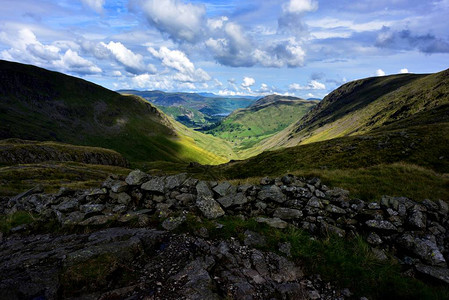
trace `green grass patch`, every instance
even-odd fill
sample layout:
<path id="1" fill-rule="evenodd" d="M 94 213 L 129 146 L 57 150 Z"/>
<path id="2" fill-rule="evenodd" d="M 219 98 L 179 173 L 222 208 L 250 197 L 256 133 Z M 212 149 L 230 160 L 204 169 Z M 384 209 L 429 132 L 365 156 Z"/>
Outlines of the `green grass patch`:
<path id="1" fill-rule="evenodd" d="M 13 228 L 21 225 L 25 225 L 30 224 L 36 221 L 38 219 L 30 213 L 28 212 L 23 211 L 19 211 L 9 215 L 0 215 L 0 231 L 3 233 L 7 233 Z"/>

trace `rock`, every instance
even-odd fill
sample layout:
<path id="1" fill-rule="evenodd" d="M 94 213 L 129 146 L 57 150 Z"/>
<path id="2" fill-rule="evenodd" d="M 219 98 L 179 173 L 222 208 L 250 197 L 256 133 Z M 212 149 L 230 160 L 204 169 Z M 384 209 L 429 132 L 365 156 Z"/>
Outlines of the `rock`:
<path id="1" fill-rule="evenodd" d="M 283 194 L 281 189 L 278 186 L 272 185 L 271 186 L 265 187 L 258 193 L 258 198 L 263 201 L 271 200 L 276 202 L 281 203 L 285 202 L 288 198 Z"/>
<path id="2" fill-rule="evenodd" d="M 128 186 L 126 182 L 118 181 L 113 184 L 111 188 L 112 192 L 117 193 L 127 192 Z"/>
<path id="3" fill-rule="evenodd" d="M 180 174 L 174 175 L 166 177 L 165 180 L 165 188 L 168 190 L 172 190 L 179 187 L 187 180 L 188 176 L 186 173 L 182 173 Z"/>
<path id="4" fill-rule="evenodd" d="M 188 205 L 194 202 L 196 198 L 196 196 L 192 194 L 185 193 L 182 194 L 178 195 L 174 198 L 177 200 L 182 204 L 184 205 Z"/>
<path id="5" fill-rule="evenodd" d="M 95 215 L 97 216 L 93 216 L 79 223 L 78 224 L 82 226 L 95 225 L 103 225 L 109 222 L 113 221 L 117 219 L 117 216 L 115 215 Z"/>
<path id="6" fill-rule="evenodd" d="M 368 235 L 367 240 L 367 242 L 372 245 L 379 245 L 383 243 L 383 242 L 380 236 L 377 234 L 373 232 L 372 232 Z"/>
<path id="7" fill-rule="evenodd" d="M 339 188 L 334 188 L 327 191 L 326 190 L 326 195 L 329 197 L 337 198 L 341 198 L 345 199 L 348 198 L 349 194 L 349 191 Z"/>
<path id="8" fill-rule="evenodd" d="M 326 196 L 327 195 L 323 192 L 317 189 L 316 189 L 314 193 L 316 197 L 321 198 L 325 198 Z"/>
<path id="9" fill-rule="evenodd" d="M 278 218 L 269 218 L 259 217 L 255 220 L 259 223 L 264 223 L 271 227 L 276 228 L 282 229 L 287 228 L 288 224 L 288 223 Z"/>
<path id="10" fill-rule="evenodd" d="M 217 201 L 218 202 L 225 208 L 228 208 L 233 205 L 233 199 L 232 195 L 228 195 L 230 196 L 226 196 L 218 198 Z"/>
<path id="11" fill-rule="evenodd" d="M 199 196 L 196 201 L 196 205 L 198 208 L 206 218 L 210 219 L 214 219 L 223 216 L 225 213 L 219 204 L 211 197 L 203 196 Z"/>
<path id="12" fill-rule="evenodd" d="M 73 211 L 77 209 L 79 204 L 78 199 L 76 199 L 64 198 L 63 202 L 54 208 L 64 213 Z"/>
<path id="13" fill-rule="evenodd" d="M 440 251 L 436 243 L 434 238 L 428 236 L 424 238 L 415 237 L 408 233 L 404 233 L 398 240 L 399 245 L 423 260 L 430 265 L 442 267 L 447 267 L 447 264 L 442 253 Z"/>
<path id="14" fill-rule="evenodd" d="M 156 177 L 146 182 L 141 185 L 141 189 L 147 191 L 151 192 L 164 193 L 165 189 L 165 181 L 163 177 Z"/>
<path id="15" fill-rule="evenodd" d="M 176 218 L 170 217 L 168 218 L 163 221 L 162 226 L 165 230 L 172 231 L 176 229 L 186 221 L 186 217 L 185 216 L 181 216 L 179 217 L 174 217 Z"/>
<path id="16" fill-rule="evenodd" d="M 139 170 L 133 170 L 135 171 L 131 171 L 126 178 L 125 181 L 128 185 L 134 186 L 138 186 L 142 184 L 148 180 L 148 175 L 145 173 Z"/>
<path id="17" fill-rule="evenodd" d="M 388 260 L 388 256 L 386 255 L 384 250 L 376 248 L 372 248 L 371 250 L 373 253 L 376 259 L 380 261 L 384 261 Z"/>
<path id="18" fill-rule="evenodd" d="M 119 193 L 116 198 L 118 203 L 120 204 L 127 205 L 131 202 L 131 196 L 130 196 L 126 193 Z"/>
<path id="19" fill-rule="evenodd" d="M 138 219 L 141 217 L 140 216 L 146 215 L 147 214 L 151 212 L 151 210 L 147 209 L 142 209 L 144 210 L 134 211 L 130 211 L 126 213 L 119 217 L 118 221 L 122 223 L 127 223 L 133 220 L 135 220 L 142 221 Z"/>
<path id="20" fill-rule="evenodd" d="M 244 233 L 244 245 L 253 247 L 256 246 L 261 247 L 266 246 L 266 242 L 265 237 L 255 232 L 248 230 L 247 229 Z"/>
<path id="21" fill-rule="evenodd" d="M 442 283 L 449 284 L 449 269 L 445 268 L 438 267 L 425 265 L 421 264 L 417 264 L 415 267 L 416 271 L 420 274 L 430 278 L 437 281 L 437 282 Z"/>
<path id="22" fill-rule="evenodd" d="M 332 204 L 330 204 L 326 206 L 326 211 L 327 211 L 334 214 L 346 214 L 346 211 L 343 209 L 339 207 Z"/>
<path id="23" fill-rule="evenodd" d="M 242 205 L 247 203 L 248 201 L 247 197 L 245 196 L 243 192 L 239 193 L 237 193 L 233 198 L 233 204 L 236 205 Z"/>
<path id="24" fill-rule="evenodd" d="M 93 197 L 98 196 L 107 195 L 108 192 L 106 188 L 98 188 L 90 190 L 87 194 L 87 196 L 91 196 Z"/>
<path id="25" fill-rule="evenodd" d="M 269 185 L 273 183 L 273 180 L 268 177 L 265 177 L 261 179 L 260 184 L 263 185 Z"/>
<path id="26" fill-rule="evenodd" d="M 449 206 L 446 202 L 442 200 L 438 200 L 437 202 L 439 206 L 439 213 L 445 216 L 447 216 L 449 212 Z"/>
<path id="27" fill-rule="evenodd" d="M 79 209 L 80 209 L 80 211 L 86 214 L 99 213 L 105 209 L 105 205 L 101 204 L 84 204 L 86 205 L 81 205 Z"/>
<path id="28" fill-rule="evenodd" d="M 379 210 L 380 208 L 380 204 L 376 202 L 372 202 L 368 204 L 368 209 L 375 210 Z"/>
<path id="29" fill-rule="evenodd" d="M 410 213 L 407 219 L 407 223 L 411 228 L 416 229 L 421 229 L 421 230 L 426 228 L 426 218 L 425 214 L 421 211 L 419 207 L 415 206 Z"/>
<path id="30" fill-rule="evenodd" d="M 65 225 L 75 225 L 81 222 L 82 222 L 85 217 L 85 214 L 78 211 L 76 211 L 69 214 L 64 218 L 63 217 L 62 224 Z"/>
<path id="31" fill-rule="evenodd" d="M 200 181 L 196 186 L 197 196 L 200 197 L 204 197 L 213 198 L 214 195 L 208 183 L 204 181 Z"/>
<path id="32" fill-rule="evenodd" d="M 220 183 L 212 189 L 220 196 L 223 197 L 231 194 L 235 194 L 237 189 L 234 185 L 233 187 L 229 182 L 222 182 L 224 183 Z"/>
<path id="33" fill-rule="evenodd" d="M 279 207 L 274 212 L 273 216 L 284 220 L 298 219 L 302 217 L 303 215 L 302 211 L 298 210 L 299 209 L 294 209 Z"/>
<path id="34" fill-rule="evenodd" d="M 375 229 L 383 231 L 397 231 L 397 228 L 391 222 L 383 220 L 369 220 L 364 223 L 370 228 Z"/>
<path id="35" fill-rule="evenodd" d="M 315 197 L 313 197 L 307 202 L 307 206 L 311 207 L 316 208 L 322 209 L 323 208 L 323 204 L 322 204 L 321 200 Z"/>
<path id="36" fill-rule="evenodd" d="M 323 236 L 327 236 L 332 234 L 342 238 L 346 236 L 346 231 L 338 227 L 323 221 L 320 224 L 320 229 L 321 233 Z"/>
<path id="37" fill-rule="evenodd" d="M 284 254 L 288 257 L 291 257 L 291 247 L 292 247 L 290 243 L 289 242 L 285 242 L 283 243 L 279 243 L 279 251 Z"/>

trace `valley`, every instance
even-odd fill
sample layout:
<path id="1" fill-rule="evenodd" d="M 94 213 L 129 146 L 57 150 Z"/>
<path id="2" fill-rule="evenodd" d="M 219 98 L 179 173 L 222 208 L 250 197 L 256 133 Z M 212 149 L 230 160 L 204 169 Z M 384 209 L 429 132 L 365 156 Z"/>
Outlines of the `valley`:
<path id="1" fill-rule="evenodd" d="M 29 65 L 0 60 L 0 211 L 1 245 L 0 269 L 11 277 L 0 275 L 0 297 L 5 284 L 13 297 L 88 297 L 98 299 L 122 299 L 133 294 L 142 297 L 149 292 L 164 298 L 177 297 L 217 299 L 242 299 L 256 291 L 260 297 L 311 299 L 317 295 L 325 299 L 338 295 L 345 299 L 365 297 L 372 299 L 446 299 L 449 294 L 449 256 L 447 232 L 449 221 L 449 70 L 431 74 L 403 74 L 366 78 L 345 83 L 320 100 L 306 100 L 291 96 L 227 97 L 205 94 L 126 90 L 115 92 L 81 79 Z M 45 270 L 54 281 L 38 281 L 34 270 Z M 15 246 L 19 249 L 12 268 L 5 258 Z M 30 255 L 33 268 L 19 268 L 25 255 Z M 63 248 L 62 239 L 67 239 L 72 248 Z M 277 267 L 263 267 L 275 259 Z M 24 241 L 38 247 L 19 246 Z M 55 244 L 53 251 L 43 241 Z M 31 283 L 21 291 L 22 282 Z M 153 257 L 168 265 L 162 267 Z"/>

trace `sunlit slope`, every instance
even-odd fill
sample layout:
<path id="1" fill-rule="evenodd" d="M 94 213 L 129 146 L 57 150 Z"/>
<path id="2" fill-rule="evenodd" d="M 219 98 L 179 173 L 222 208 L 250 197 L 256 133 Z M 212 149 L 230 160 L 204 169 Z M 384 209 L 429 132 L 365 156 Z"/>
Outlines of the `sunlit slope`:
<path id="1" fill-rule="evenodd" d="M 28 65 L 4 61 L 0 61 L 0 131 L 0 138 L 15 138 L 45 141 L 58 141 L 77 145 L 96 146 L 112 149 L 120 153 L 131 162 L 154 161 L 162 160 L 176 162 L 197 161 L 201 163 L 212 163 L 225 162 L 225 159 L 217 160 L 217 156 L 178 135 L 170 120 L 151 104 L 136 96 L 124 96 L 84 80 Z"/>

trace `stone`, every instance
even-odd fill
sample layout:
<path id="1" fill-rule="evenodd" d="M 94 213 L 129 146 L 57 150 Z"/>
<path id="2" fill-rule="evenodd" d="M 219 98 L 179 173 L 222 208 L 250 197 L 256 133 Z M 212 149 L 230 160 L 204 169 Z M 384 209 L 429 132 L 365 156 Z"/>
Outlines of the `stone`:
<path id="1" fill-rule="evenodd" d="M 179 195 L 178 195 L 174 198 L 177 200 L 182 204 L 185 205 L 187 205 L 195 202 L 196 196 L 192 194 L 184 193 Z"/>
<path id="2" fill-rule="evenodd" d="M 117 219 L 117 216 L 115 215 L 95 215 L 97 216 L 93 216 L 77 224 L 84 226 L 93 225 L 103 225 L 109 222 L 113 221 Z"/>
<path id="3" fill-rule="evenodd" d="M 348 198 L 349 194 L 349 191 L 339 188 L 334 188 L 327 191 L 326 190 L 326 194 L 328 197 L 339 198 L 344 198 L 344 199 Z"/>
<path id="4" fill-rule="evenodd" d="M 335 205 L 331 204 L 330 204 L 326 206 L 326 211 L 327 211 L 334 214 L 346 214 L 346 210 L 343 209 Z"/>
<path id="5" fill-rule="evenodd" d="M 117 196 L 117 201 L 119 204 L 128 205 L 131 201 L 131 196 L 126 193 L 119 193 Z"/>
<path id="6" fill-rule="evenodd" d="M 232 185 L 228 182 L 222 182 L 224 183 L 220 183 L 212 189 L 220 196 L 223 197 L 231 194 L 235 194 L 237 189 L 236 187 Z"/>
<path id="7" fill-rule="evenodd" d="M 254 247 L 252 246 L 256 246 L 261 247 L 266 246 L 266 242 L 265 237 L 255 232 L 248 230 L 247 229 L 244 233 L 244 245 Z"/>
<path id="8" fill-rule="evenodd" d="M 86 214 L 97 213 L 99 213 L 105 209 L 105 205 L 101 204 L 84 204 L 86 205 L 81 205 L 79 209 L 80 209 L 80 211 Z"/>
<path id="9" fill-rule="evenodd" d="M 372 245 L 377 245 L 375 246 L 382 244 L 383 242 L 380 236 L 377 234 L 373 232 L 372 232 L 368 235 L 367 240 L 367 242 Z"/>
<path id="10" fill-rule="evenodd" d="M 228 208 L 233 205 L 233 199 L 232 195 L 228 195 L 230 196 L 226 196 L 218 198 L 217 201 L 218 202 L 225 208 Z"/>
<path id="11" fill-rule="evenodd" d="M 241 192 L 236 194 L 235 194 L 233 198 L 233 204 L 236 205 L 243 205 L 247 203 L 248 202 L 248 198 L 245 196 L 243 192 Z"/>
<path id="12" fill-rule="evenodd" d="M 67 215 L 62 221 L 63 221 L 62 224 L 65 225 L 75 225 L 84 220 L 85 214 L 78 211 L 76 211 Z"/>
<path id="13" fill-rule="evenodd" d="M 99 196 L 106 195 L 108 193 L 106 188 L 98 188 L 90 190 L 87 194 L 87 196 Z"/>
<path id="14" fill-rule="evenodd" d="M 198 208 L 206 218 L 210 219 L 214 219 L 222 216 L 226 213 L 224 211 L 218 203 L 211 197 L 203 196 L 199 196 L 196 201 L 196 205 Z"/>
<path id="15" fill-rule="evenodd" d="M 388 256 L 386 255 L 384 250 L 383 249 L 373 248 L 371 250 L 374 255 L 375 258 L 380 261 L 384 261 L 388 260 Z"/>
<path id="16" fill-rule="evenodd" d="M 322 235 L 325 236 L 330 235 L 332 234 L 342 238 L 346 236 L 346 231 L 338 227 L 323 221 L 320 224 L 320 230 Z"/>
<path id="17" fill-rule="evenodd" d="M 267 187 L 263 187 L 261 191 L 259 191 L 258 196 L 259 200 L 265 201 L 270 200 L 275 202 L 282 203 L 286 201 L 287 199 L 286 195 L 283 194 L 281 189 L 277 186 L 273 185 Z"/>
<path id="18" fill-rule="evenodd" d="M 375 210 L 376 210 L 380 209 L 380 204 L 376 202 L 372 202 L 368 204 L 368 209 Z"/>
<path id="19" fill-rule="evenodd" d="M 426 228 L 426 217 L 424 213 L 416 206 L 411 210 L 407 219 L 407 225 L 414 229 L 421 229 L 421 230 Z"/>
<path id="20" fill-rule="evenodd" d="M 445 268 L 438 267 L 425 265 L 421 264 L 417 264 L 415 267 L 416 271 L 420 274 L 433 279 L 440 283 L 442 283 L 449 284 L 449 269 Z"/>
<path id="21" fill-rule="evenodd" d="M 279 243 L 279 247 L 278 247 L 280 252 L 284 254 L 288 257 L 291 257 L 291 247 L 292 249 L 291 243 L 287 242 L 283 242 L 285 243 Z"/>
<path id="22" fill-rule="evenodd" d="M 141 185 L 141 189 L 146 191 L 160 193 L 164 193 L 165 189 L 165 182 L 163 177 L 156 177 L 146 182 Z"/>
<path id="23" fill-rule="evenodd" d="M 269 185 L 273 183 L 273 179 L 272 181 L 269 177 L 265 177 L 261 179 L 260 184 L 263 185 Z"/>
<path id="24" fill-rule="evenodd" d="M 294 209 L 279 207 L 274 212 L 273 216 L 284 220 L 298 219 L 302 217 L 303 215 L 302 211 L 298 210 L 299 209 Z"/>
<path id="25" fill-rule="evenodd" d="M 79 204 L 78 199 L 76 199 L 64 198 L 64 200 L 62 203 L 55 207 L 55 209 L 56 209 L 63 213 L 73 211 L 77 209 Z"/>
<path id="26" fill-rule="evenodd" d="M 112 185 L 111 190 L 112 192 L 117 193 L 126 192 L 128 188 L 128 184 L 127 186 L 126 182 L 118 181 Z"/>
<path id="27" fill-rule="evenodd" d="M 165 180 L 165 188 L 168 190 L 172 190 L 179 187 L 188 179 L 188 175 L 185 173 L 180 173 L 182 174 L 178 174 L 166 177 Z"/>
<path id="28" fill-rule="evenodd" d="M 449 206 L 446 202 L 442 200 L 438 200 L 437 202 L 439 206 L 439 213 L 445 216 L 447 216 L 449 212 Z"/>
<path id="29" fill-rule="evenodd" d="M 307 206 L 310 207 L 322 209 L 323 207 L 323 205 L 321 201 L 319 201 L 321 200 L 315 197 L 313 197 L 307 202 Z"/>
<path id="30" fill-rule="evenodd" d="M 258 223 L 264 223 L 271 227 L 276 228 L 282 229 L 287 228 L 288 224 L 288 223 L 284 221 L 279 218 L 269 218 L 260 217 L 256 218 L 256 220 Z"/>
<path id="31" fill-rule="evenodd" d="M 178 217 L 170 217 L 164 220 L 162 224 L 162 226 L 165 230 L 172 231 L 176 229 L 186 221 L 186 217 L 184 216 L 180 216 Z"/>
<path id="32" fill-rule="evenodd" d="M 126 178 L 125 181 L 128 185 L 134 186 L 138 186 L 142 184 L 148 180 L 148 175 L 145 173 L 139 170 L 133 170 L 135 171 L 131 171 Z"/>
<path id="33" fill-rule="evenodd" d="M 370 228 L 375 229 L 383 231 L 397 231 L 397 228 L 391 222 L 383 220 L 369 220 L 364 223 Z"/>
<path id="34" fill-rule="evenodd" d="M 196 186 L 197 196 L 200 197 L 204 197 L 213 198 L 214 195 L 212 190 L 211 190 L 210 186 L 207 182 L 203 181 L 200 181 Z"/>
<path id="35" fill-rule="evenodd" d="M 398 240 L 398 244 L 410 252 L 414 253 L 415 255 L 423 260 L 430 265 L 442 267 L 447 267 L 447 263 L 437 245 L 434 237 L 428 236 L 424 238 L 416 237 L 408 233 L 404 233 Z"/>
<path id="36" fill-rule="evenodd" d="M 316 189 L 314 193 L 316 197 L 321 198 L 325 198 L 326 196 L 326 194 L 320 190 Z"/>

